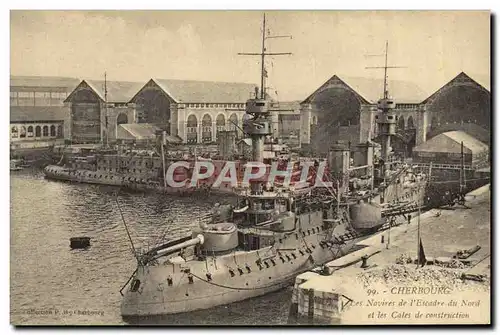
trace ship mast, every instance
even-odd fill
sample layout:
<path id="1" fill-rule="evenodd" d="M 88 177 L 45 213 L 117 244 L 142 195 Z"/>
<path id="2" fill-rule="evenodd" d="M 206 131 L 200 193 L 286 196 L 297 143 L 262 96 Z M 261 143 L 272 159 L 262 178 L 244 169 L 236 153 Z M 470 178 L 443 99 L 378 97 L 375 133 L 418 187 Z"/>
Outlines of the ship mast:
<path id="1" fill-rule="evenodd" d="M 270 102 L 266 94 L 265 79 L 267 76 L 267 72 L 265 68 L 265 56 L 291 55 L 291 53 L 274 53 L 266 52 L 266 40 L 270 38 L 274 38 L 291 37 L 289 36 L 274 36 L 266 35 L 266 18 L 264 13 L 262 28 L 262 44 L 260 53 L 237 53 L 241 55 L 260 56 L 261 60 L 261 78 L 260 97 L 257 87 L 254 99 L 249 99 L 246 104 L 246 112 L 251 118 L 248 122 L 245 132 L 249 134 L 252 141 L 252 153 L 253 163 L 261 166 L 263 162 L 264 144 L 264 139 L 271 134 L 271 125 L 269 106 Z M 262 194 L 262 182 L 254 180 L 251 184 L 251 194 Z"/>
<path id="2" fill-rule="evenodd" d="M 108 126 L 108 113 L 107 106 L 108 108 L 107 97 L 107 75 L 105 71 L 104 76 L 104 97 L 105 117 L 105 148 L 108 148 L 109 141 Z"/>
<path id="3" fill-rule="evenodd" d="M 260 77 L 261 81 L 260 89 L 260 99 L 262 100 L 266 99 L 266 95 L 265 78 L 267 78 L 267 72 L 265 68 L 265 56 L 293 55 L 291 53 L 271 53 L 267 52 L 266 45 L 266 40 L 270 39 L 279 38 L 291 38 L 291 35 L 276 35 L 272 36 L 268 34 L 266 37 L 266 16 L 264 12 L 263 16 L 262 29 L 262 36 L 261 53 L 238 53 L 238 55 L 261 56 L 261 73 Z M 259 97 L 257 96 L 254 98 L 258 99 Z"/>
<path id="4" fill-rule="evenodd" d="M 382 171 L 382 176 L 385 176 L 385 172 L 389 156 L 389 151 L 391 140 L 391 136 L 394 136 L 396 132 L 396 116 L 393 111 L 395 108 L 395 104 L 394 100 L 390 98 L 388 87 L 388 69 L 403 68 L 400 66 L 388 66 L 388 41 L 386 41 L 384 57 L 385 55 L 385 62 L 383 67 L 365 67 L 368 69 L 384 69 L 383 94 L 383 98 L 378 101 L 377 107 L 381 112 L 377 121 L 379 129 L 379 133 L 382 139 L 382 148 L 381 153 L 383 162 Z"/>

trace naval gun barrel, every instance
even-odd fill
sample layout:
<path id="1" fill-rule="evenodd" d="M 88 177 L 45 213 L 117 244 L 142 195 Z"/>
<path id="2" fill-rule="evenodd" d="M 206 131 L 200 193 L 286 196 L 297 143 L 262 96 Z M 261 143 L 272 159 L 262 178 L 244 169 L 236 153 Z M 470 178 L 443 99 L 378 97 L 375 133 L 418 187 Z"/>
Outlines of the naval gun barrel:
<path id="1" fill-rule="evenodd" d="M 160 250 L 156 251 L 156 252 L 153 256 L 154 258 L 158 258 L 172 253 L 187 247 L 193 246 L 199 244 L 201 244 L 200 245 L 204 243 L 204 239 L 203 235 L 199 234 L 196 238 L 191 239 L 179 244 Z"/>

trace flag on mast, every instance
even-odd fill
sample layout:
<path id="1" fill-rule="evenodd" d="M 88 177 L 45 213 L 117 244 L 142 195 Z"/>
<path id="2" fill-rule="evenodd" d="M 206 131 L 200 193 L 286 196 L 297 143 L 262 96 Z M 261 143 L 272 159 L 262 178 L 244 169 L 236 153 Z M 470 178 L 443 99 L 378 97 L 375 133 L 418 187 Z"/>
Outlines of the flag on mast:
<path id="1" fill-rule="evenodd" d="M 418 256 L 419 263 L 422 267 L 426 265 L 427 262 L 425 254 L 424 249 L 422 242 L 422 240 L 420 237 L 419 246 L 419 258 Z"/>

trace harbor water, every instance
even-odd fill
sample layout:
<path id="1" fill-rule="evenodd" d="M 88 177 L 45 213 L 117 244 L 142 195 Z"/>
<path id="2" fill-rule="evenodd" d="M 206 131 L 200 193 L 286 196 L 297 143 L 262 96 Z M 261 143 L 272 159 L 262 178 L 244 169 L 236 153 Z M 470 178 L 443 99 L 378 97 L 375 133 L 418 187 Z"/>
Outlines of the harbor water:
<path id="1" fill-rule="evenodd" d="M 183 198 L 147 193 L 133 193 L 122 191 L 115 187 L 59 182 L 46 180 L 40 171 L 27 169 L 23 171 L 10 173 L 10 245 L 10 291 L 11 323 L 15 325 L 125 325 L 131 322 L 122 320 L 120 313 L 120 289 L 135 269 L 136 264 L 126 230 L 120 215 L 121 209 L 136 249 L 151 247 L 189 232 L 198 222 L 197 218 L 208 212 L 216 202 L 224 202 L 222 198 Z M 132 322 L 152 324 L 201 325 L 205 324 L 224 325 L 278 325 L 287 323 L 291 289 L 288 288 L 265 296 L 211 309 L 176 315 L 136 320 Z M 91 247 L 86 250 L 70 250 L 70 237 L 87 236 L 91 238 Z"/>

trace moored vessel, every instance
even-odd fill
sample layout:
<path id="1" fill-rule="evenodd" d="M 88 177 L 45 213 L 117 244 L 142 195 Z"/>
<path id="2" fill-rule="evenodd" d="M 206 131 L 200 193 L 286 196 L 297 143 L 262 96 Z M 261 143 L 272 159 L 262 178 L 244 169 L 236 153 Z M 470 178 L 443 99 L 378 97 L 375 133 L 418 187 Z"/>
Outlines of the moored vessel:
<path id="1" fill-rule="evenodd" d="M 424 176 L 412 185 L 402 182 L 408 174 L 409 167 L 387 160 L 377 166 L 369 162 L 356 168 L 349 165 L 349 156 L 344 154 L 344 148 L 339 148 L 330 156 L 329 165 L 333 170 L 321 187 L 268 186 L 259 178 L 250 181 L 248 189 L 237 193 L 238 198 L 235 205 L 224 206 L 200 219 L 199 227 L 193 230 L 191 235 L 166 242 L 144 253 L 134 252 L 138 266 L 120 291 L 122 295 L 121 313 L 124 318 L 181 313 L 231 303 L 275 291 L 292 283 L 296 275 L 317 267 L 353 251 L 356 242 L 392 224 L 388 217 L 400 214 L 402 210 L 417 209 L 426 184 Z M 264 140 L 271 134 L 269 104 L 265 94 L 264 65 L 261 74 L 262 83 L 260 92 L 252 99 L 248 100 L 246 106 L 249 121 L 247 131 L 252 140 L 253 164 L 263 165 Z M 366 145 L 366 157 L 372 157 L 373 146 Z M 369 180 L 352 187 L 348 185 L 356 179 Z M 400 198 L 406 198 L 406 205 L 396 205 Z M 336 181 L 332 187 L 326 184 L 329 180 Z M 265 47 L 263 42 L 261 57 L 265 56 Z M 264 16 L 263 40 L 266 33 Z M 388 147 L 383 156 L 388 157 Z"/>

